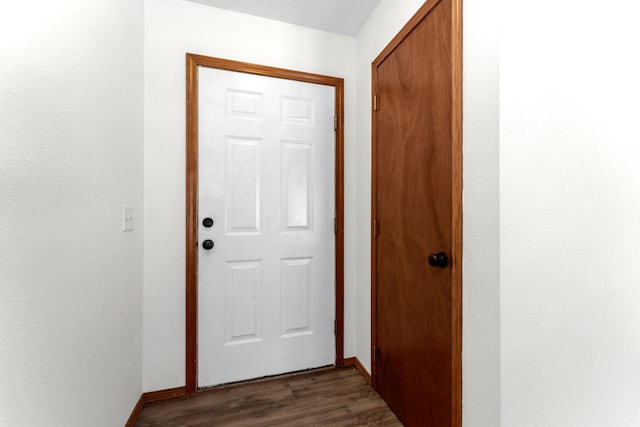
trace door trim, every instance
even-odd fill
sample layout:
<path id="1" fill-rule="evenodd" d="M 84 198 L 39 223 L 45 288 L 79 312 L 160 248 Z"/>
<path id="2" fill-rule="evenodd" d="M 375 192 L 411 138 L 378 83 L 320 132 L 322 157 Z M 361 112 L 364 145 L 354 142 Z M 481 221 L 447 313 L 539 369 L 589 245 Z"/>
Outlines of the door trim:
<path id="1" fill-rule="evenodd" d="M 186 58 L 186 360 L 186 394 L 195 394 L 197 390 L 198 356 L 197 350 L 198 340 L 197 334 L 198 282 L 197 274 L 198 250 L 197 198 L 198 192 L 198 66 L 207 67 L 331 86 L 335 87 L 335 113 L 336 117 L 335 150 L 335 217 L 337 222 L 335 237 L 335 314 L 336 318 L 335 339 L 336 356 L 335 365 L 341 368 L 344 364 L 344 184 L 344 80 L 339 78 L 260 65 L 187 53 Z"/>
<path id="2" fill-rule="evenodd" d="M 451 282 L 452 286 L 451 301 L 451 319 L 452 323 L 451 352 L 452 378 L 451 425 L 457 427 L 462 426 L 462 222 L 462 85 L 462 0 L 452 0 L 451 16 L 452 30 L 451 61 L 452 83 L 452 124 L 451 133 L 452 155 L 452 225 Z M 377 345 L 376 339 L 377 316 L 376 312 L 377 292 L 376 262 L 377 240 L 373 231 L 373 222 L 375 214 L 377 188 L 376 175 L 376 140 L 377 132 L 376 116 L 373 102 L 371 107 L 372 123 L 372 183 L 371 212 L 372 216 L 371 251 L 371 372 L 372 385 L 376 388 L 377 373 L 374 358 L 374 350 Z M 407 23 L 381 52 L 372 64 L 372 98 L 376 95 L 377 79 L 376 69 L 422 21 L 441 0 L 427 0 Z"/>

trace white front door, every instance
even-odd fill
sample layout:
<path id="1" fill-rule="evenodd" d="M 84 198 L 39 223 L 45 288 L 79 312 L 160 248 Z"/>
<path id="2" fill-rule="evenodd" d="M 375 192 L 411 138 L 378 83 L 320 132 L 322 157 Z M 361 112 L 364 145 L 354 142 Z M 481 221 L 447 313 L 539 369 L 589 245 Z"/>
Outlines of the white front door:
<path id="1" fill-rule="evenodd" d="M 334 330 L 335 308 L 334 169 L 335 149 L 334 87 L 203 67 L 199 67 L 199 116 L 198 274 L 198 386 L 209 386 L 333 364 L 336 356 Z M 203 247 L 204 243 L 214 245 L 210 250 Z"/>

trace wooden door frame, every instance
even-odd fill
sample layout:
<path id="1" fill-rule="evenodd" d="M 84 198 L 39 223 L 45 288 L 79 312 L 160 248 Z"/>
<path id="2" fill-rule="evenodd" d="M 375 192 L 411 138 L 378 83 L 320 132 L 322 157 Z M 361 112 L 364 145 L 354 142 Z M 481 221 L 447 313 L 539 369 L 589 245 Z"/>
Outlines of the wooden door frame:
<path id="1" fill-rule="evenodd" d="M 451 282 L 452 287 L 451 300 L 451 354 L 452 376 L 451 426 L 458 427 L 462 425 L 462 110 L 462 0 L 452 0 L 451 29 L 452 42 L 451 55 L 452 87 L 452 127 L 451 131 L 452 157 L 452 225 Z M 427 16 L 441 0 L 427 0 L 415 14 L 382 51 L 372 63 L 372 99 L 376 95 L 377 79 L 376 69 Z M 377 240 L 372 231 L 371 236 L 371 375 L 373 387 L 377 386 L 377 372 L 374 356 L 374 349 L 377 345 L 376 339 L 377 315 L 376 309 L 377 297 L 377 275 L 376 268 Z M 372 104 L 372 195 L 371 204 L 372 222 L 376 217 L 377 189 L 376 164 L 377 127 L 375 110 L 376 106 Z"/>
<path id="2" fill-rule="evenodd" d="M 342 367 L 344 363 L 344 183 L 344 80 L 339 78 L 260 65 L 187 53 L 186 58 L 186 381 L 186 394 L 193 394 L 197 392 L 198 355 L 197 351 L 198 339 L 197 333 L 198 285 L 197 269 L 198 265 L 198 127 L 198 66 L 206 67 L 331 86 L 335 88 L 335 111 L 336 119 L 335 146 L 335 216 L 336 220 L 335 237 L 335 310 L 336 322 L 335 329 L 336 367 Z"/>

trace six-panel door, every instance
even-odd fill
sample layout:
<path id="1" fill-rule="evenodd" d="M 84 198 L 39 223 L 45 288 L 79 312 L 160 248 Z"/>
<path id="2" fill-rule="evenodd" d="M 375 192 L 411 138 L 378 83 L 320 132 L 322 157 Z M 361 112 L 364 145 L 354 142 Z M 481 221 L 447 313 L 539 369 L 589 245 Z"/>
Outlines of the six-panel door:
<path id="1" fill-rule="evenodd" d="M 333 364 L 335 357 L 334 324 L 335 315 L 334 180 L 335 137 L 334 128 L 334 87 L 209 68 L 199 67 L 199 192 L 198 196 L 199 240 L 212 239 L 214 247 L 206 251 L 200 244 L 198 262 L 198 384 L 203 387 Z M 209 216 L 214 225 L 206 228 L 201 222 Z"/>

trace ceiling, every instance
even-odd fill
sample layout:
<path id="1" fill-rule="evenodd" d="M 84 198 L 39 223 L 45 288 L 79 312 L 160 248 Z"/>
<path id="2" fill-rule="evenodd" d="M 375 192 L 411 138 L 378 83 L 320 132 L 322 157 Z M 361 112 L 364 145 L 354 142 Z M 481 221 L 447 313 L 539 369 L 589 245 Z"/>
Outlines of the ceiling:
<path id="1" fill-rule="evenodd" d="M 340 34 L 351 36 L 356 36 L 380 0 L 189 0 L 202 4 L 271 19 Z"/>

